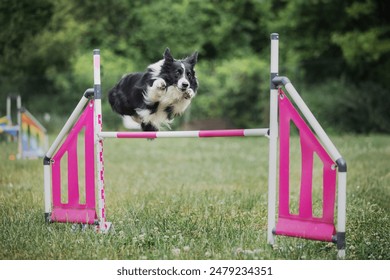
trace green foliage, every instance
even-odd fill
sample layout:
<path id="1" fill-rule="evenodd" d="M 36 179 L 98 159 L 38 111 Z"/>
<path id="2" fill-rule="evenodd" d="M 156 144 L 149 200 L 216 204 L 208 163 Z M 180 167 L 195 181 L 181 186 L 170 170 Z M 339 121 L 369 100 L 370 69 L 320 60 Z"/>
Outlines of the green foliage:
<path id="1" fill-rule="evenodd" d="M 265 120 L 267 120 L 266 114 L 269 103 L 267 99 L 268 96 L 267 89 L 270 83 L 262 77 L 261 72 L 268 68 L 266 64 L 254 55 L 247 55 L 246 57 L 240 58 L 234 57 L 229 60 L 225 60 L 218 64 L 208 63 L 200 63 L 198 67 L 198 78 L 202 89 L 191 107 L 193 113 L 192 117 L 199 119 L 216 118 L 225 118 L 238 127 L 259 127 L 259 125 L 266 125 Z"/>
<path id="2" fill-rule="evenodd" d="M 38 86 L 46 66 L 40 63 L 32 67 L 29 62 L 29 56 L 37 50 L 29 47 L 31 43 L 49 23 L 53 15 L 53 5 L 48 1 L 32 1 L 0 1 L 0 23 L 2 27 L 0 34 L 0 92 L 1 104 L 5 104 L 4 100 L 7 94 L 11 93 L 27 91 L 30 86 Z"/>
<path id="3" fill-rule="evenodd" d="M 314 114 L 325 128 L 336 130 L 338 133 L 347 132 L 368 133 L 379 132 L 385 133 L 390 131 L 390 111 L 387 109 L 390 108 L 389 90 L 373 83 L 348 84 L 342 81 L 329 81 L 319 86 L 307 88 L 303 97 Z"/>
<path id="4" fill-rule="evenodd" d="M 104 0 L 31 0 L 10 1 L 5 0 L 0 3 L 0 100 L 4 100 L 8 93 L 18 93 L 22 95 L 24 105 L 37 115 L 47 112 L 64 116 L 69 114 L 85 89 L 92 86 L 92 69 L 90 56 L 93 49 L 100 48 L 102 53 L 104 94 L 125 73 L 133 71 L 143 71 L 147 65 L 160 59 L 165 48 L 170 47 L 175 57 L 184 57 L 196 50 L 200 52 L 197 72 L 200 83 L 199 96 L 194 100 L 191 110 L 191 119 L 202 119 L 210 117 L 225 118 L 235 126 L 253 126 L 266 125 L 268 117 L 266 105 L 268 92 L 269 33 L 276 32 L 280 33 L 280 73 L 289 77 L 297 87 L 312 88 L 316 85 L 325 90 L 335 84 L 352 84 L 362 103 L 351 111 L 358 112 L 364 104 L 377 107 L 362 108 L 371 116 L 366 118 L 353 118 L 354 114 L 345 114 L 348 123 L 361 122 L 362 130 L 355 124 L 348 129 L 357 132 L 389 132 L 388 126 L 382 124 L 389 123 L 388 114 L 373 114 L 377 108 L 380 113 L 386 112 L 385 104 L 370 95 L 366 88 L 373 84 L 384 92 L 390 91 L 386 82 L 390 79 L 389 2 L 378 0 L 350 0 L 346 1 L 324 0 L 271 1 L 267 0 L 217 1 L 170 0 L 144 1 L 115 0 L 108 3 Z M 338 103 L 327 102 L 336 99 L 330 93 L 329 98 L 324 97 L 325 122 L 338 128 L 331 116 L 342 114 Z M 349 100 L 348 94 L 351 90 L 340 90 L 340 100 Z M 107 119 L 114 124 L 119 119 L 108 115 Z M 108 105 L 104 103 L 105 111 L 110 112 Z M 318 95 L 318 105 L 323 99 Z M 381 123 L 370 128 L 373 123 Z"/>

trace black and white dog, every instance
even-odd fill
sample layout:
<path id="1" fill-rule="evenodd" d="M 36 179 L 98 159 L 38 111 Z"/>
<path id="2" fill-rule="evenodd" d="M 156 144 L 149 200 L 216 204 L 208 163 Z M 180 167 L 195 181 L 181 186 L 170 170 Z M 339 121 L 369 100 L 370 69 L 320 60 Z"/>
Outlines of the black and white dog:
<path id="1" fill-rule="evenodd" d="M 175 116 L 182 114 L 189 105 L 192 99 L 196 94 L 198 86 L 198 82 L 195 74 L 194 67 L 197 62 L 198 53 L 196 52 L 190 56 L 182 60 L 176 60 L 172 56 L 168 47 L 165 51 L 163 59 L 153 64 L 149 65 L 146 72 L 132 73 L 126 75 L 109 91 L 108 96 L 112 109 L 120 115 L 128 115 L 141 125 L 142 130 L 147 131 L 158 131 L 162 125 L 169 126 Z"/>

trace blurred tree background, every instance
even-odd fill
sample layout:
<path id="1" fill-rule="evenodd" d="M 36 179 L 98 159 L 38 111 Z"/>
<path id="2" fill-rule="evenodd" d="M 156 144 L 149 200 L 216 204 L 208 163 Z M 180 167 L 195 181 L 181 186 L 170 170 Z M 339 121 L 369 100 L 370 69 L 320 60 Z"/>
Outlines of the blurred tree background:
<path id="1" fill-rule="evenodd" d="M 280 34 L 280 73 L 289 77 L 325 128 L 338 132 L 371 133 L 390 133 L 390 89 L 388 84 L 390 73 L 390 2 L 381 0 L 275 0 L 199 1 L 183 0 L 17 0 L 0 0 L 0 115 L 5 115 L 5 98 L 10 93 L 18 93 L 22 96 L 24 105 L 40 119 L 46 111 L 52 115 L 52 122 L 46 125 L 55 132 L 62 123 L 54 121 L 64 119 L 70 114 L 86 88 L 91 87 L 93 82 L 92 61 L 92 50 L 100 47 L 102 59 L 102 86 L 105 94 L 124 73 L 143 70 L 151 63 L 161 59 L 165 48 L 169 46 L 175 58 L 183 58 L 196 50 L 200 52 L 197 73 L 200 84 L 198 95 L 192 103 L 189 118 L 193 120 L 214 119 L 223 119 L 235 127 L 251 127 L 268 126 L 269 58 L 269 33 L 276 32 Z M 112 112 L 107 102 L 103 102 L 104 108 L 105 127 L 115 128 L 121 125 L 120 119 Z"/>

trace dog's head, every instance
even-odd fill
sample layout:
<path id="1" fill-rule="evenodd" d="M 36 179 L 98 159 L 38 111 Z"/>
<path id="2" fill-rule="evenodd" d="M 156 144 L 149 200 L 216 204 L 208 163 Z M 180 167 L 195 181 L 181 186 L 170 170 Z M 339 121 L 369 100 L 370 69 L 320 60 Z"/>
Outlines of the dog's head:
<path id="1" fill-rule="evenodd" d="M 167 48 L 164 53 L 164 59 L 161 61 L 163 62 L 158 76 L 162 78 L 167 82 L 167 86 L 174 86 L 180 91 L 184 93 L 189 89 L 192 89 L 195 93 L 198 87 L 198 83 L 195 72 L 194 68 L 197 62 L 198 52 L 194 52 L 191 56 L 181 60 L 174 59 L 170 52 L 169 48 Z"/>

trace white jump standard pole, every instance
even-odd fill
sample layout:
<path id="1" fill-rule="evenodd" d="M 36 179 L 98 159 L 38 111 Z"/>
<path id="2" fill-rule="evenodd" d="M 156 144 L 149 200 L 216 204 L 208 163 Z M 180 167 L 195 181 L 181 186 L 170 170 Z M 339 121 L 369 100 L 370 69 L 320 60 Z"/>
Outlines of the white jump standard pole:
<path id="1" fill-rule="evenodd" d="M 278 129 L 279 131 L 278 122 L 278 90 L 276 86 L 272 83 L 272 79 L 278 75 L 278 70 L 279 36 L 277 33 L 271 33 L 271 46 L 270 73 L 271 77 L 270 88 L 270 121 L 269 130 L 270 128 L 269 137 L 269 165 L 268 188 L 268 213 L 267 236 L 267 242 L 270 244 L 274 244 L 274 238 L 273 231 L 276 225 L 276 196 L 277 174 L 277 157 Z"/>
<path id="2" fill-rule="evenodd" d="M 103 149 L 103 139 L 98 136 L 102 130 L 102 119 L 101 100 L 102 94 L 101 90 L 100 67 L 100 50 L 96 48 L 93 52 L 94 76 L 94 109 L 95 113 L 94 124 L 95 142 L 96 160 L 97 174 L 98 196 L 98 224 L 99 231 L 105 233 L 109 231 L 112 224 L 106 221 L 105 201 L 104 182 L 104 172 Z"/>

